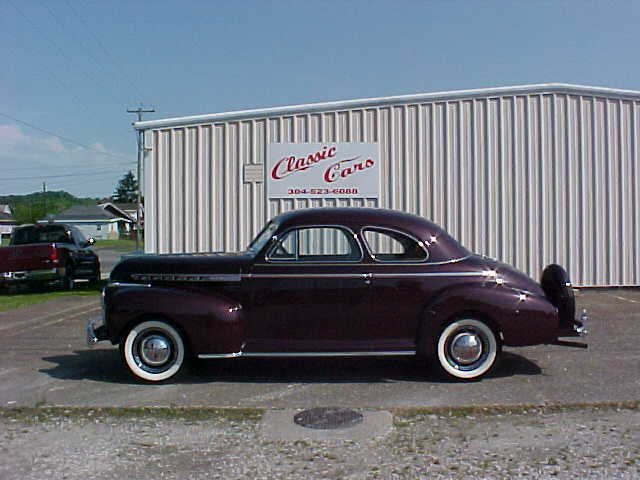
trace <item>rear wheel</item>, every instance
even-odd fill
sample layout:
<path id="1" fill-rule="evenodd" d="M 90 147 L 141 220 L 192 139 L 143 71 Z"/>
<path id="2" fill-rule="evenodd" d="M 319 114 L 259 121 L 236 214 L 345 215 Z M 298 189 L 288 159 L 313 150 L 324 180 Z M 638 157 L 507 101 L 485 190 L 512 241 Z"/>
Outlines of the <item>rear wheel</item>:
<path id="1" fill-rule="evenodd" d="M 496 335 L 490 326 L 477 318 L 459 318 L 446 325 L 436 339 L 436 355 L 439 367 L 445 374 L 456 379 L 469 380 L 478 378 L 490 371 L 496 363 L 499 351 L 499 345 Z"/>
<path id="2" fill-rule="evenodd" d="M 181 369 L 184 363 L 185 355 L 185 346 L 182 336 L 174 327 L 163 321 L 155 320 L 142 322 L 130 329 L 120 344 L 120 351 L 123 362 L 135 376 L 150 382 L 156 382 L 166 380 L 176 375 Z"/>

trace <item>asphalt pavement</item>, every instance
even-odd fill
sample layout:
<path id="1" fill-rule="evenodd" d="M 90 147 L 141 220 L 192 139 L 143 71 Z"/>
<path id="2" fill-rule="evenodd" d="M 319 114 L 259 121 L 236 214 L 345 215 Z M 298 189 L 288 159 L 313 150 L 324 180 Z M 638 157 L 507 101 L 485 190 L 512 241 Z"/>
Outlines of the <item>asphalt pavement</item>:
<path id="1" fill-rule="evenodd" d="M 123 252 L 122 250 L 110 249 L 95 249 L 95 251 L 98 255 L 100 260 L 101 272 L 101 277 L 104 279 L 108 278 L 109 274 L 113 268 L 120 260 L 123 254 L 128 252 Z"/>
<path id="2" fill-rule="evenodd" d="M 365 407 L 379 408 L 575 403 L 634 401 L 640 398 L 640 289 L 585 290 L 578 298 L 578 308 L 586 308 L 590 314 L 588 350 L 551 345 L 505 349 L 501 363 L 490 376 L 480 381 L 465 383 L 444 380 L 419 361 L 412 359 L 381 358 L 279 359 L 242 359 L 214 360 L 198 363 L 196 368 L 170 383 L 158 385 L 143 384 L 130 376 L 120 362 L 118 349 L 104 342 L 93 348 L 86 347 L 84 328 L 87 319 L 100 315 L 99 298 L 69 297 L 43 304 L 0 313 L 0 406 L 64 405 L 69 406 L 187 406 L 287 408 L 308 408 L 320 406 Z"/>

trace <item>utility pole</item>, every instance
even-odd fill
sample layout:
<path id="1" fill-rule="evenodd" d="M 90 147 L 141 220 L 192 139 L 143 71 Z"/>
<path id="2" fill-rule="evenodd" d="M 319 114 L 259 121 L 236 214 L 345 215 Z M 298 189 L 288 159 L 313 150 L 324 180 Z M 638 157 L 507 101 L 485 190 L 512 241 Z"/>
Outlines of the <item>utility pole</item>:
<path id="1" fill-rule="evenodd" d="M 48 217 L 47 213 L 47 209 L 46 190 L 46 182 L 43 181 L 42 186 L 43 195 L 44 209 L 44 215 L 46 219 Z"/>
<path id="2" fill-rule="evenodd" d="M 136 250 L 139 250 L 141 241 L 141 225 L 140 220 L 142 215 L 141 196 L 141 180 L 142 158 L 144 149 L 143 140 L 143 132 L 138 130 L 137 145 L 138 143 L 137 168 L 137 204 L 136 227 Z M 138 121 L 142 121 L 142 113 L 155 113 L 155 108 L 144 110 L 141 102 L 140 105 L 137 109 L 128 109 L 127 113 L 137 113 Z"/>

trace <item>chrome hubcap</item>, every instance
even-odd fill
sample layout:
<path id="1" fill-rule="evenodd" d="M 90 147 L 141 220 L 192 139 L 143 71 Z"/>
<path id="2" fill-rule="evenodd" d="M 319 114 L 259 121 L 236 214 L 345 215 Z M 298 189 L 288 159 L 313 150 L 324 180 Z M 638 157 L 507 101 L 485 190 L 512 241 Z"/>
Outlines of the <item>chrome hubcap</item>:
<path id="1" fill-rule="evenodd" d="M 451 343 L 450 349 L 452 358 L 459 364 L 467 365 L 476 362 L 481 357 L 483 350 L 482 342 L 478 335 L 477 335 L 472 332 L 461 332 L 455 336 Z"/>
<path id="2" fill-rule="evenodd" d="M 144 339 L 140 347 L 141 358 L 145 364 L 152 366 L 158 366 L 163 364 L 171 357 L 171 344 L 165 337 L 158 335 L 152 335 Z"/>

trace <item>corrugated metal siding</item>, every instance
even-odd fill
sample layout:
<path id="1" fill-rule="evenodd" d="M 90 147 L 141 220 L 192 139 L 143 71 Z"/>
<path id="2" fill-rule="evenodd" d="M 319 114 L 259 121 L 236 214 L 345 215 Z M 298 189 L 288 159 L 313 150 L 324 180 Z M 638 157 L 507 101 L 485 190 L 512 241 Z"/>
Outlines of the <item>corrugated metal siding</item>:
<path id="1" fill-rule="evenodd" d="M 512 264 L 537 279 L 546 263 L 564 264 L 577 286 L 640 285 L 639 221 L 640 179 L 638 145 L 640 138 L 640 100 L 558 92 L 523 94 L 367 107 L 341 111 L 319 112 L 151 130 L 153 149 L 145 155 L 146 213 L 145 245 L 148 252 L 234 251 L 243 249 L 267 219 L 287 210 L 321 206 L 384 207 L 416 213 L 439 223 L 472 250 Z M 331 142 L 378 142 L 381 154 L 381 199 L 354 199 L 266 200 L 264 182 L 244 181 L 245 165 L 265 165 L 268 142 Z"/>

